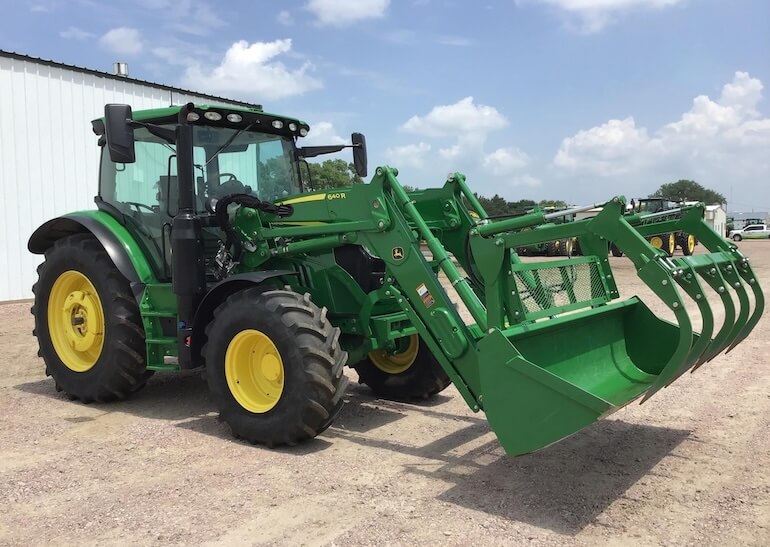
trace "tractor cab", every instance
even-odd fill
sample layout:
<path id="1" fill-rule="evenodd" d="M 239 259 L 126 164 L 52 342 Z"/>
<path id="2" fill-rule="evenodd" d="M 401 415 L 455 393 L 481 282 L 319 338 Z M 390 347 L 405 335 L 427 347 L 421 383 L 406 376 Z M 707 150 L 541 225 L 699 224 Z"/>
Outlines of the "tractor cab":
<path id="1" fill-rule="evenodd" d="M 203 105 L 186 114 L 192 128 L 192 140 L 195 213 L 204 217 L 212 215 L 218 199 L 230 194 L 248 194 L 266 202 L 303 192 L 303 184 L 300 176 L 296 139 L 308 133 L 309 127 L 301 121 L 266 114 L 260 110 L 228 109 Z M 97 206 L 120 219 L 142 245 L 160 277 L 168 278 L 170 274 L 170 236 L 172 220 L 178 212 L 179 180 L 177 169 L 177 146 L 152 128 L 159 127 L 172 132 L 177 117 L 172 113 L 179 108 L 138 112 L 133 120 L 148 125 L 133 128 L 134 162 L 113 161 L 109 148 L 103 139 Z M 222 232 L 215 226 L 204 226 L 203 231 L 206 258 L 210 259 L 216 254 Z M 101 135 L 105 132 L 104 119 L 93 121 L 94 132 Z"/>

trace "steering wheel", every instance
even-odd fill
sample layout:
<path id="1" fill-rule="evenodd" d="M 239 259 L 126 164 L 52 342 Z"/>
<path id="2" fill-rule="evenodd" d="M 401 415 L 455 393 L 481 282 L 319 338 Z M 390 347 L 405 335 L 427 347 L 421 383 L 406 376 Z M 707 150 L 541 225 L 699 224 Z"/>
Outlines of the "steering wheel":
<path id="1" fill-rule="evenodd" d="M 238 180 L 237 176 L 231 173 L 220 173 L 219 178 L 228 177 L 225 181 L 220 183 L 213 197 L 224 197 L 225 195 L 237 193 L 244 193 L 248 194 L 252 193 L 251 187 Z"/>
<path id="2" fill-rule="evenodd" d="M 220 184 L 225 184 L 229 182 L 234 181 L 240 182 L 235 174 L 225 172 L 223 173 L 219 173 L 219 178 L 225 177 L 225 175 L 229 179 L 223 182 L 220 182 Z"/>
<path id="3" fill-rule="evenodd" d="M 158 211 L 151 206 L 142 203 L 127 201 L 121 203 L 124 203 L 133 207 L 138 213 L 142 209 L 148 210 L 153 214 L 158 214 Z"/>

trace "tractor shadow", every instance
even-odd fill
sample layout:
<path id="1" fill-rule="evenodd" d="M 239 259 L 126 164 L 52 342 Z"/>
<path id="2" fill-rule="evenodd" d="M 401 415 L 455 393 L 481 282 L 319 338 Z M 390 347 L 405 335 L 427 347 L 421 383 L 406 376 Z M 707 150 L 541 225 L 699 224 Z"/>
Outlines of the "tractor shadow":
<path id="1" fill-rule="evenodd" d="M 572 537 L 591 524 L 616 500 L 623 499 L 630 504 L 638 502 L 625 493 L 643 477 L 655 474 L 654 468 L 690 436 L 690 430 L 635 424 L 615 419 L 606 419 L 562 441 L 532 454 L 516 457 L 507 456 L 494 437 L 487 441 L 481 437 L 491 437 L 491 430 L 486 420 L 474 416 L 452 415 L 430 409 L 376 401 L 386 411 L 422 412 L 441 420 L 448 418 L 465 421 L 467 425 L 446 435 L 428 440 L 427 444 L 395 442 L 378 436 L 356 434 L 336 422 L 325 436 L 337 436 L 374 449 L 391 451 L 426 460 L 413 463 L 414 458 L 403 464 L 405 483 L 409 482 L 408 475 L 414 474 L 434 480 L 438 479 L 450 485 L 435 499 L 498 517 L 525 523 Z M 603 523 L 599 524 L 611 528 L 613 524 Z"/>
<path id="2" fill-rule="evenodd" d="M 368 389 L 352 380 L 345 397 L 347 402 L 331 427 L 314 440 L 296 446 L 273 449 L 289 455 L 300 456 L 324 450 L 341 440 L 375 449 L 409 456 L 402 466 L 406 485 L 411 474 L 445 482 L 449 486 L 435 499 L 505 519 L 523 522 L 569 536 L 575 535 L 592 522 L 615 501 L 622 498 L 631 505 L 637 501 L 625 494 L 640 479 L 653 473 L 654 467 L 689 437 L 687 430 L 635 424 L 611 418 L 599 422 L 569 438 L 533 454 L 517 457 L 506 456 L 485 419 L 478 416 L 445 412 L 436 407 L 450 398 L 441 395 L 427 404 L 407 404 L 373 398 Z M 155 375 L 145 388 L 127 400 L 117 403 L 89 405 L 105 412 L 120 412 L 144 418 L 174 422 L 175 426 L 230 442 L 243 442 L 234 440 L 227 425 L 219 421 L 199 373 L 190 372 L 174 375 Z M 375 431 L 415 413 L 445 423 L 451 419 L 457 427 L 449 433 L 399 443 Z M 14 386 L 20 391 L 65 402 L 67 398 L 56 392 L 52 381 L 48 379 Z M 72 420 L 85 421 L 99 418 L 83 417 Z M 270 450 L 256 445 L 255 450 Z"/>
<path id="3" fill-rule="evenodd" d="M 149 379 L 145 387 L 124 401 L 108 403 L 91 403 L 87 405 L 77 402 L 70 403 L 65 395 L 55 390 L 54 383 L 50 378 L 16 385 L 15 389 L 32 395 L 47 397 L 63 403 L 86 406 L 108 413 L 122 413 L 147 419 L 168 421 L 181 428 L 234 442 L 244 442 L 234 439 L 228 426 L 220 421 L 215 408 L 209 397 L 206 383 L 202 380 L 200 371 L 194 370 L 171 374 L 157 374 Z M 347 403 L 334 421 L 334 426 L 352 432 L 364 434 L 405 417 L 409 409 L 435 406 L 450 399 L 441 394 L 429 401 L 410 404 L 391 403 L 372 397 L 368 388 L 351 379 L 345 397 Z M 291 447 L 280 447 L 272 449 L 289 454 L 301 455 L 325 449 L 333 444 L 326 438 L 329 429 L 314 440 Z M 69 419 L 75 422 L 84 422 L 98 419 L 98 417 L 83 416 Z M 389 409 L 387 405 L 394 405 L 396 409 Z M 265 448 L 256 444 L 255 449 Z"/>

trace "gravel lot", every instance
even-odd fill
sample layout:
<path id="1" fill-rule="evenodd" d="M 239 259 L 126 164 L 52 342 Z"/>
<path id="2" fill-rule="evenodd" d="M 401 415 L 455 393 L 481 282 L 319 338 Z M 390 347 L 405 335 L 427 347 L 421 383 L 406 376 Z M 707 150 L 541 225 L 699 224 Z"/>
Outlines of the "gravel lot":
<path id="1" fill-rule="evenodd" d="M 352 371 L 348 402 L 334 425 L 315 441 L 290 449 L 269 450 L 237 442 L 216 418 L 199 374 L 156 375 L 143 391 L 124 403 L 85 405 L 68 401 L 45 376 L 33 336 L 29 303 L 0 305 L 0 338 L 4 351 L 0 372 L 0 497 L 4 505 L 0 520 L 0 545 L 70 544 L 379 545 L 530 544 L 539 545 L 770 545 L 770 314 L 742 345 L 681 379 L 643 405 L 634 404 L 562 442 L 519 459 L 505 456 L 482 415 L 470 412 L 452 386 L 426 405 L 406 405 L 374 399 Z M 766 292 L 770 292 L 770 241 L 742 242 L 741 247 L 750 257 Z M 623 295 L 646 294 L 626 258 L 612 259 Z M 648 298 L 656 312 L 662 307 Z"/>

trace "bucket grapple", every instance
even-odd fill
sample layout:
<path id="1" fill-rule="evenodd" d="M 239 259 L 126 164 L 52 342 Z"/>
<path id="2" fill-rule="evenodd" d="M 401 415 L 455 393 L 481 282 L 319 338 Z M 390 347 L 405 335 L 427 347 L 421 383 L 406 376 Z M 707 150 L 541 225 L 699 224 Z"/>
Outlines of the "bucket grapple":
<path id="1" fill-rule="evenodd" d="M 522 454 L 537 450 L 569 435 L 641 397 L 642 402 L 689 370 L 694 370 L 725 350 L 729 351 L 750 333 L 763 313 L 764 297 L 746 257 L 731 243 L 718 236 L 703 221 L 703 205 L 683 208 L 680 218 L 655 224 L 654 218 L 624 216 L 624 198 L 612 198 L 595 218 L 553 225 L 541 211 L 505 220 L 490 221 L 460 174 L 451 175 L 443 189 L 406 194 L 398 183 L 394 169 L 380 168 L 372 185 L 382 184 L 387 204 L 401 211 L 411 230 L 389 237 L 399 227 L 364 238 L 382 256 L 388 256 L 390 244 L 412 242 L 414 262 L 423 262 L 418 243 L 424 240 L 433 255 L 433 260 L 476 322 L 468 324 L 461 320 L 435 275 L 421 274 L 406 261 L 387 261 L 393 290 L 425 339 L 431 340 L 441 361 L 472 408 L 482 409 L 508 454 Z M 659 318 L 636 296 L 621 302 L 607 256 L 608 241 L 614 242 L 634 264 L 638 276 L 674 314 L 674 323 Z M 674 258 L 651 246 L 636 224 L 650 231 L 683 231 L 695 235 L 709 253 Z M 514 252 L 515 248 L 576 237 L 585 256 L 571 259 L 523 263 Z M 713 290 L 725 307 L 724 321 L 717 331 L 707 292 Z M 692 302 L 702 318 L 701 332 L 694 332 L 687 303 Z M 450 248 L 471 279 L 464 279 L 446 252 Z M 443 202 L 444 223 L 434 215 Z M 466 217 L 466 208 L 476 213 Z"/>

